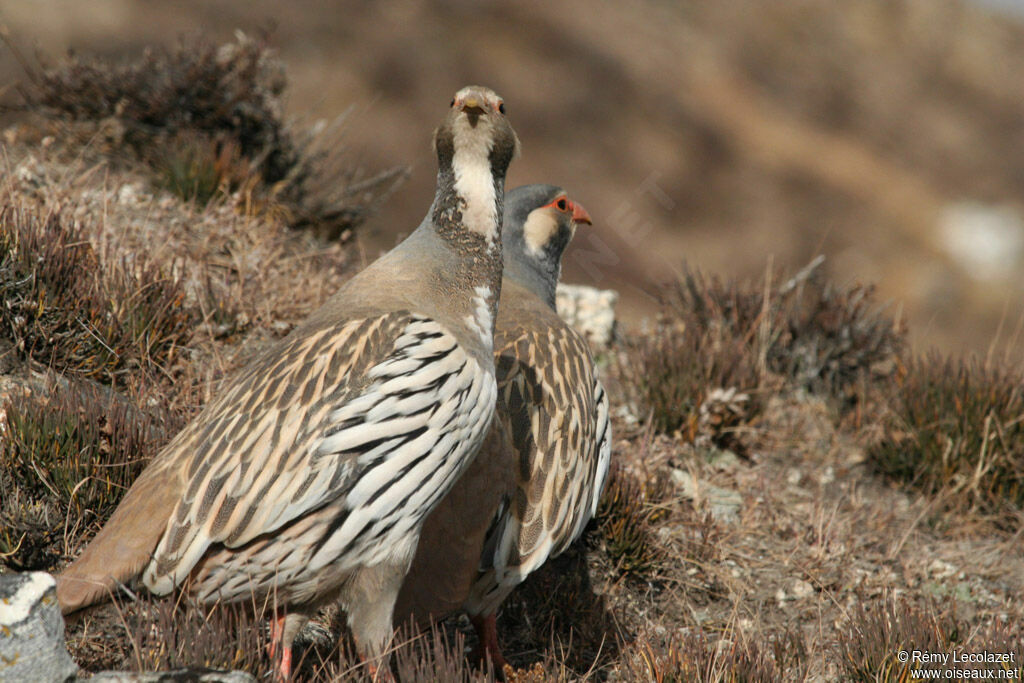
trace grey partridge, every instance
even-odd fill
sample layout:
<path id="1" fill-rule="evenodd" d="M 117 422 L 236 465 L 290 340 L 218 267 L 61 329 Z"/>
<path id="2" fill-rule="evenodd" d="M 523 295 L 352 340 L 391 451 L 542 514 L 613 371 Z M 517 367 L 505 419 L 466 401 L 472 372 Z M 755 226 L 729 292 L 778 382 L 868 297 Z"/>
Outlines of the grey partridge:
<path id="1" fill-rule="evenodd" d="M 532 184 L 507 193 L 503 234 L 505 268 L 495 338 L 498 404 L 495 422 L 478 456 L 425 523 L 417 553 L 395 606 L 395 621 L 414 620 L 422 625 L 460 608 L 468 612 L 480 639 L 480 656 L 489 655 L 499 675 L 505 662 L 498 645 L 495 618 L 500 604 L 516 586 L 551 557 L 557 556 L 579 537 L 594 514 L 607 477 L 611 451 L 609 404 L 584 337 L 560 319 L 555 310 L 555 291 L 561 271 L 561 257 L 579 223 L 591 223 L 590 215 L 559 187 Z"/>
<path id="2" fill-rule="evenodd" d="M 435 198 L 421 225 L 404 241 L 353 278 L 295 330 L 228 381 L 223 391 L 152 460 L 95 539 L 58 579 L 58 597 L 65 614 L 104 600 L 120 584 L 138 579 L 158 596 L 180 587 L 203 603 L 264 601 L 274 607 L 272 647 L 283 648 L 279 674 L 290 675 L 292 640 L 310 614 L 330 600 L 342 604 L 361 656 L 380 657 L 391 637 L 393 604 L 416 547 L 422 523 L 472 460 L 492 422 L 496 392 L 493 355 L 493 330 L 501 284 L 501 237 L 505 173 L 518 148 L 517 137 L 506 119 L 502 99 L 486 88 L 471 86 L 458 91 L 433 140 L 439 166 Z"/>

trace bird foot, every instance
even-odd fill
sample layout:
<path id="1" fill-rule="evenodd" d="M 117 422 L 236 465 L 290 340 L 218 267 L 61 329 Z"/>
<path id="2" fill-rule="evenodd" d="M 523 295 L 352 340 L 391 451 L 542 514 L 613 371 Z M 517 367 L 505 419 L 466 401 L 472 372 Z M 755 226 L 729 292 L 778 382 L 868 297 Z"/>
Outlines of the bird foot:
<path id="1" fill-rule="evenodd" d="M 388 666 L 379 666 L 371 662 L 367 662 L 368 670 L 372 680 L 376 683 L 395 683 L 395 680 Z M 364 657 L 360 655 L 359 660 L 366 661 Z"/>
<path id="2" fill-rule="evenodd" d="M 494 676 L 496 681 L 503 681 L 507 680 L 505 669 L 507 666 L 511 671 L 511 667 L 500 653 L 493 654 L 485 649 L 478 646 L 471 650 L 469 654 L 469 660 L 477 666 L 483 671 L 486 671 L 487 662 L 489 659 L 493 667 Z"/>
<path id="3" fill-rule="evenodd" d="M 275 660 L 279 647 L 281 651 L 281 658 L 275 670 L 275 682 L 280 683 L 285 683 L 291 679 L 292 670 L 292 652 L 291 643 L 283 643 L 284 627 L 286 615 L 273 616 L 270 622 L 271 640 L 266 647 L 271 661 Z"/>
<path id="4" fill-rule="evenodd" d="M 470 653 L 470 659 L 482 668 L 486 667 L 487 659 L 491 661 L 497 680 L 505 681 L 505 674 L 504 670 L 508 663 L 503 656 L 498 642 L 495 615 L 487 615 L 485 616 L 472 616 L 471 621 L 477 634 L 479 643 Z"/>

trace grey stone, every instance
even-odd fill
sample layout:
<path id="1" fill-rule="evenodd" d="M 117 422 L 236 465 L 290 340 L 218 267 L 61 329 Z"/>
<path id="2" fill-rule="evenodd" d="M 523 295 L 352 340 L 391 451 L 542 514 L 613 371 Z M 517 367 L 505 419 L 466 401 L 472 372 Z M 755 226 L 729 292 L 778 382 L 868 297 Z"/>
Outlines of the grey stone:
<path id="1" fill-rule="evenodd" d="M 741 494 L 735 491 L 721 488 L 703 482 L 699 482 L 687 471 L 680 469 L 671 469 L 671 480 L 680 489 L 682 497 L 693 500 L 699 504 L 707 504 L 713 517 L 717 520 L 728 523 L 733 523 L 737 521 L 743 501 Z"/>
<path id="2" fill-rule="evenodd" d="M 64 624 L 55 593 L 55 580 L 49 574 L 42 572 L 0 574 L 0 681 L 21 682 L 29 681 L 44 683 L 69 681 L 75 678 L 78 668 L 65 649 Z"/>

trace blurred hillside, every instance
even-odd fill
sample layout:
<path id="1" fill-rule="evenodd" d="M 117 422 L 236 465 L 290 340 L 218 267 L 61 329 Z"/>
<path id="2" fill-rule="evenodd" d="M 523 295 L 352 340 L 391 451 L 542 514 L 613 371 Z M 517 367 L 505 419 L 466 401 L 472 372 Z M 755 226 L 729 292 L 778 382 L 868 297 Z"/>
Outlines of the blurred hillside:
<path id="1" fill-rule="evenodd" d="M 505 97 L 525 152 L 510 174 L 511 185 L 542 180 L 563 185 L 588 208 L 598 224 L 580 236 L 567 260 L 567 279 L 621 290 L 623 317 L 634 322 L 654 309 L 648 293 L 686 262 L 709 272 L 760 278 L 766 268 L 793 270 L 823 251 L 831 279 L 879 283 L 880 298 L 895 300 L 906 313 L 916 345 L 986 351 L 1003 321 L 1003 344 L 1023 318 L 1024 206 L 1024 26 L 986 7 L 943 0 L 757 3 L 750 0 L 672 3 L 645 0 L 617 3 L 476 3 L 467 1 L 358 3 L 299 0 L 283 5 L 266 0 L 159 3 L 104 0 L 87 3 L 6 1 L 0 19 L 18 45 L 56 55 L 68 48 L 113 57 L 198 32 L 220 41 L 239 29 L 254 34 L 267 27 L 289 71 L 291 115 L 328 119 L 354 106 L 348 143 L 369 168 L 413 164 L 410 180 L 362 230 L 370 257 L 417 224 L 431 198 L 434 168 L 427 140 L 453 90 L 470 81 L 491 85 Z M 9 83 L 22 73 L 9 51 L 0 52 L 0 82 Z"/>

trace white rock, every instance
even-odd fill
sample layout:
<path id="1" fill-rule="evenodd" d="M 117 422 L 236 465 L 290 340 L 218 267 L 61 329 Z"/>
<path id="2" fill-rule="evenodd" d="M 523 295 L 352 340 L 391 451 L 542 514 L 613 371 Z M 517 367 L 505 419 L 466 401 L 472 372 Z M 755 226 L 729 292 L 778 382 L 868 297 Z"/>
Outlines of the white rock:
<path id="1" fill-rule="evenodd" d="M 810 597 L 814 595 L 814 588 L 807 582 L 801 579 L 794 579 L 787 588 L 779 588 L 775 594 L 776 601 L 780 604 L 791 601 L 802 600 Z"/>
<path id="2" fill-rule="evenodd" d="M 618 291 L 610 290 L 601 290 L 588 286 L 559 283 L 556 292 L 556 307 L 559 315 L 568 323 L 584 335 L 593 346 L 606 347 L 613 341 L 616 321 L 614 308 L 619 297 Z"/>
<path id="3" fill-rule="evenodd" d="M 799 579 L 795 579 L 790 587 L 789 592 L 792 596 L 794 600 L 800 600 L 808 598 L 814 595 L 815 592 L 813 587 L 809 582 Z"/>
<path id="4" fill-rule="evenodd" d="M 142 187 L 134 183 L 126 183 L 119 188 L 117 196 L 118 203 L 133 205 L 142 203 L 150 198 Z"/>
<path id="5" fill-rule="evenodd" d="M 938 226 L 940 243 L 950 256 L 963 267 L 968 274 L 979 280 L 991 280 L 1015 275 L 1024 259 L 1024 219 L 1013 207 L 988 205 L 977 202 L 959 202 L 946 207 L 940 217 Z"/>
<path id="6" fill-rule="evenodd" d="M 12 626 L 28 618 L 32 610 L 42 599 L 48 590 L 55 590 L 56 584 L 54 578 L 45 572 L 35 572 L 22 575 L 21 579 L 12 595 L 5 595 L 0 601 L 0 626 Z"/>
<path id="7" fill-rule="evenodd" d="M 0 681 L 30 681 L 61 682 L 73 680 L 78 668 L 65 649 L 64 638 L 64 624 L 57 601 L 53 576 L 42 572 L 0 574 Z"/>

